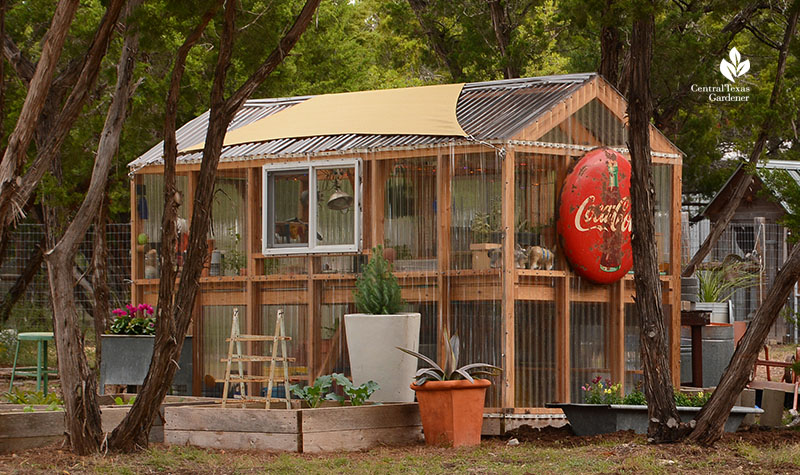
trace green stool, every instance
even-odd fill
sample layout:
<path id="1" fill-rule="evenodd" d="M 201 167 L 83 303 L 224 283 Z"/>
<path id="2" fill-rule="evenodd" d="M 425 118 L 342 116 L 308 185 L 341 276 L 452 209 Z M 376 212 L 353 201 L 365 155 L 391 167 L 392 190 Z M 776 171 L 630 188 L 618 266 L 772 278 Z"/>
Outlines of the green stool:
<path id="1" fill-rule="evenodd" d="M 36 376 L 37 380 L 37 391 L 42 391 L 46 397 L 48 390 L 48 376 L 51 374 L 57 374 L 57 370 L 49 370 L 47 364 L 47 342 L 54 340 L 54 334 L 51 332 L 27 332 L 17 334 L 17 343 L 9 390 L 12 391 L 14 379 L 16 375 L 25 376 Z M 26 367 L 16 368 L 17 360 L 21 341 L 37 341 L 37 367 Z M 44 379 L 44 385 L 42 390 L 42 379 Z"/>

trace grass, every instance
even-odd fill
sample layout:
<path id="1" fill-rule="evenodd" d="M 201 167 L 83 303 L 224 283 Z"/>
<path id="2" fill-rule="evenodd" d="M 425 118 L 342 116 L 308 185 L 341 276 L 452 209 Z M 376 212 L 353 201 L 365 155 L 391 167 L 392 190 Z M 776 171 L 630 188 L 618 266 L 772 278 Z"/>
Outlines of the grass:
<path id="1" fill-rule="evenodd" d="M 405 448 L 379 448 L 363 452 L 318 454 L 278 454 L 254 451 L 203 450 L 198 448 L 157 444 L 138 454 L 109 454 L 104 456 L 77 457 L 60 448 L 47 449 L 44 455 L 35 451 L 23 452 L 16 455 L 0 455 L 0 473 L 94 473 L 135 474 L 143 473 L 304 474 L 345 473 L 349 475 L 404 474 L 497 473 L 501 474 L 644 473 L 660 474 L 683 473 L 787 473 L 800 472 L 800 443 L 751 443 L 746 440 L 727 439 L 710 448 L 679 444 L 657 446 L 647 445 L 643 437 L 637 437 L 627 442 L 598 439 L 589 441 L 584 445 L 524 443 L 509 447 L 503 439 L 485 439 L 480 447 L 451 449 L 420 446 Z"/>

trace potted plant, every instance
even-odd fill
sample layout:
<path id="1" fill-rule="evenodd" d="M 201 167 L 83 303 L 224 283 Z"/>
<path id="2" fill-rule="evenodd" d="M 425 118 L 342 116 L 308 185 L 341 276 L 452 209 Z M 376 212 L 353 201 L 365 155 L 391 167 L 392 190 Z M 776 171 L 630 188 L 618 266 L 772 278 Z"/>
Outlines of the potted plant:
<path id="1" fill-rule="evenodd" d="M 152 357 L 155 331 L 155 319 L 153 307 L 147 304 L 128 304 L 123 308 L 118 308 L 112 311 L 116 318 L 109 328 L 110 334 L 101 335 L 101 342 L 103 350 L 100 368 L 100 390 L 102 395 L 105 384 L 126 385 L 141 385 L 146 377 Z M 187 394 L 191 393 L 191 377 L 192 365 L 191 336 L 187 336 L 179 360 L 179 368 L 173 381 L 173 387 L 178 392 Z"/>
<path id="2" fill-rule="evenodd" d="M 229 234 L 233 240 L 231 248 L 225 251 L 224 255 L 223 264 L 224 269 L 223 272 L 226 275 L 234 275 L 232 276 L 246 275 L 246 265 L 247 265 L 245 252 L 241 251 L 241 234 L 237 232 L 234 228 L 230 228 Z"/>
<path id="3" fill-rule="evenodd" d="M 413 402 L 414 395 L 405 382 L 412 378 L 416 370 L 416 360 L 408 355 L 399 357 L 392 348 L 400 346 L 418 349 L 420 321 L 420 313 L 400 313 L 404 305 L 399 284 L 388 261 L 384 258 L 381 246 L 373 247 L 371 257 L 357 280 L 354 296 L 357 313 L 345 315 L 345 331 L 353 381 L 356 386 L 375 380 L 380 386 L 373 396 L 373 400 L 379 402 Z"/>
<path id="4" fill-rule="evenodd" d="M 598 376 L 590 382 L 582 386 L 585 396 L 585 403 L 547 403 L 547 407 L 562 409 L 575 435 L 586 436 L 616 432 L 622 430 L 631 430 L 640 434 L 647 433 L 649 421 L 648 417 L 647 402 L 643 393 L 638 389 L 622 398 L 620 383 L 614 384 L 609 380 Z M 711 396 L 710 392 L 699 391 L 694 393 L 675 392 L 675 401 L 682 422 L 688 422 L 694 418 Z M 764 412 L 758 408 L 734 406 L 725 424 L 725 432 L 735 432 L 747 414 L 759 414 Z"/>
<path id="5" fill-rule="evenodd" d="M 726 258 L 721 264 L 711 268 L 698 270 L 696 274 L 698 281 L 698 302 L 694 305 L 697 310 L 711 311 L 711 323 L 731 324 L 729 313 L 729 301 L 736 290 L 748 288 L 757 285 L 758 279 L 758 274 L 752 271 L 750 263 L 734 259 Z"/>
<path id="6" fill-rule="evenodd" d="M 499 208 L 490 213 L 476 213 L 470 224 L 472 239 L 470 246 L 472 253 L 472 269 L 479 270 L 484 270 L 492 267 L 492 260 L 490 256 L 490 252 L 495 252 L 503 246 L 496 242 L 490 242 L 498 239 L 501 225 Z"/>
<path id="7" fill-rule="evenodd" d="M 455 335 L 448 339 L 448 334 L 445 329 L 445 368 L 441 367 L 431 359 L 415 351 L 405 348 L 397 347 L 402 351 L 427 363 L 430 367 L 419 369 L 410 388 L 415 391 L 419 405 L 425 439 L 428 445 L 471 446 L 480 444 L 483 419 L 483 410 L 486 390 L 491 383 L 488 379 L 474 379 L 472 374 L 495 375 L 502 369 L 486 363 L 473 363 L 457 368 L 459 353 L 459 337 Z"/>

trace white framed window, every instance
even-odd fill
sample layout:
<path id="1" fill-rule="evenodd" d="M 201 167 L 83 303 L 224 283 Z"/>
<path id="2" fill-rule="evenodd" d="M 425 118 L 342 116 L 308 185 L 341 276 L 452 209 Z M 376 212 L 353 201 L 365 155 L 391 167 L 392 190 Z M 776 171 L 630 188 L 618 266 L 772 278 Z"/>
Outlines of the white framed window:
<path id="1" fill-rule="evenodd" d="M 339 160 L 309 161 L 263 165 L 263 208 L 262 251 L 263 255 L 286 254 L 354 252 L 361 248 L 361 193 L 360 159 L 343 159 Z"/>

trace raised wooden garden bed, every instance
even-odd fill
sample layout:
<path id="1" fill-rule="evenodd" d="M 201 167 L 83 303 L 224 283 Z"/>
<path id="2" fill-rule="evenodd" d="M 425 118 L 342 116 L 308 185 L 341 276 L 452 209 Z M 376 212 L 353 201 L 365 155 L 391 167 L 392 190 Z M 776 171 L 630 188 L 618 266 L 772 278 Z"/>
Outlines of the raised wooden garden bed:
<path id="1" fill-rule="evenodd" d="M 8 453 L 58 443 L 64 440 L 64 410 L 55 411 L 49 410 L 48 406 L 33 406 L 34 412 L 24 412 L 25 405 L 13 404 L 0 404 L 0 453 Z M 161 408 L 161 417 L 155 417 L 149 437 L 149 442 L 163 442 L 164 438 L 163 420 L 165 407 L 173 405 L 200 404 L 207 404 L 214 399 L 174 396 L 167 396 Z M 111 432 L 121 421 L 130 409 L 132 405 L 113 405 L 113 396 L 100 396 L 102 427 L 104 431 Z M 130 395 L 122 395 L 125 401 Z"/>
<path id="2" fill-rule="evenodd" d="M 166 420 L 164 434 L 165 443 L 229 449 L 252 449 L 312 453 L 316 452 L 360 450 L 380 445 L 398 446 L 416 444 L 423 440 L 419 409 L 417 403 L 327 407 L 312 409 L 276 409 L 201 407 L 165 407 Z"/>

